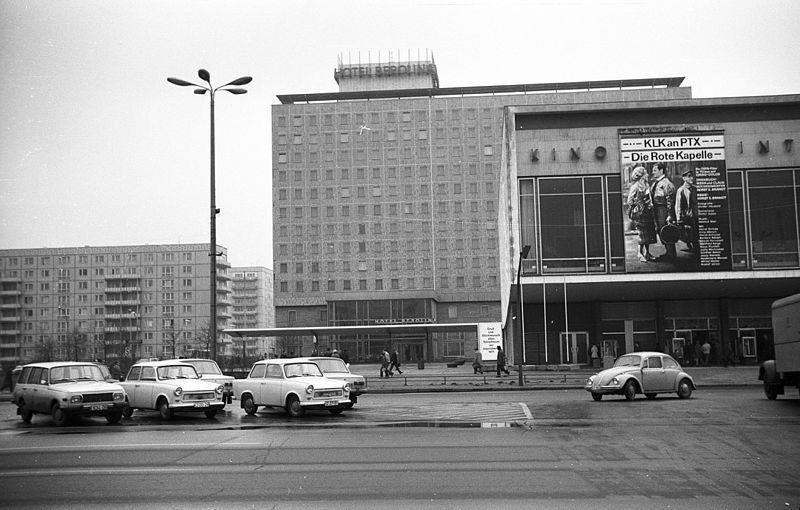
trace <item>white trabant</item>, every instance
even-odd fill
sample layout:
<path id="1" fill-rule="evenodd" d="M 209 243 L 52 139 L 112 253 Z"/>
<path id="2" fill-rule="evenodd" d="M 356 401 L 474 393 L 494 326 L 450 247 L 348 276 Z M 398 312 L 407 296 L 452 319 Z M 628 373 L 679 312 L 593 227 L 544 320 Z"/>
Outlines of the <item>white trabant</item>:
<path id="1" fill-rule="evenodd" d="M 180 358 L 176 360 L 194 366 L 200 378 L 212 382 L 223 385 L 223 403 L 230 404 L 233 396 L 233 385 L 234 377 L 223 374 L 218 364 L 214 360 L 202 358 Z"/>
<path id="2" fill-rule="evenodd" d="M 202 412 L 209 418 L 213 418 L 225 405 L 222 399 L 224 390 L 223 385 L 201 379 L 194 367 L 178 360 L 143 362 L 133 365 L 121 385 L 127 394 L 127 405 L 124 411 L 125 417 L 130 417 L 135 409 L 147 409 L 158 410 L 163 420 L 170 420 L 175 412 Z"/>
<path id="3" fill-rule="evenodd" d="M 257 361 L 253 366 L 247 378 L 233 381 L 235 396 L 240 400 L 241 406 L 248 415 L 254 415 L 259 406 L 270 407 L 283 407 L 293 417 L 301 417 L 307 409 L 326 410 L 335 415 L 340 413 L 352 403 L 349 397 L 351 387 L 348 382 L 325 378 L 316 363 L 304 359 L 290 358 Z"/>
<path id="4" fill-rule="evenodd" d="M 33 414 L 50 414 L 56 426 L 65 426 L 71 416 L 104 416 L 109 423 L 113 424 L 120 421 L 124 408 L 125 392 L 119 384 L 106 381 L 102 371 L 97 364 L 86 362 L 44 362 L 27 364 L 23 367 L 13 392 L 13 401 L 17 406 L 17 413 L 25 423 L 30 423 Z"/>
<path id="5" fill-rule="evenodd" d="M 347 407 L 350 408 L 356 403 L 359 396 L 367 392 L 366 383 L 364 376 L 357 374 L 353 374 L 349 369 L 348 365 L 341 358 L 333 357 L 310 357 L 302 358 L 313 362 L 318 365 L 324 376 L 330 379 L 335 379 L 348 382 L 351 386 L 350 393 L 351 404 Z"/>

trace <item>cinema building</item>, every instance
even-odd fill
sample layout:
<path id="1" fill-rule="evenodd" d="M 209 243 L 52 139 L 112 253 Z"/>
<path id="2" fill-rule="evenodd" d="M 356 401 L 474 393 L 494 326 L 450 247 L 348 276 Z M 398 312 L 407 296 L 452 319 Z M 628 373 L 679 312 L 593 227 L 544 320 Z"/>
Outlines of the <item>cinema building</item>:
<path id="1" fill-rule="evenodd" d="M 695 99 L 679 78 L 442 88 L 433 57 L 383 62 L 339 62 L 334 72 L 339 92 L 280 95 L 272 110 L 273 219 L 275 330 L 261 334 L 284 335 L 292 352 L 305 354 L 327 348 L 348 349 L 352 361 L 370 360 L 385 347 L 396 345 L 403 359 L 443 360 L 470 355 L 478 341 L 475 324 L 492 323 L 503 327 L 506 350 L 530 363 L 586 363 L 589 345 L 597 343 L 608 356 L 639 347 L 673 349 L 674 344 L 709 339 L 719 360 L 723 342 L 756 358 L 770 348 L 769 302 L 800 287 L 797 202 L 800 166 L 792 140 L 798 139 L 798 97 Z M 675 260 L 638 263 L 634 230 L 624 205 L 633 163 L 643 163 L 649 175 L 653 161 L 634 160 L 652 152 L 668 158 L 666 172 L 678 192 L 686 168 L 697 172 L 698 246 L 690 259 L 679 240 Z M 649 147 L 686 138 L 687 147 Z M 522 247 L 530 247 L 517 278 Z M 657 257 L 660 242 L 650 249 Z"/>

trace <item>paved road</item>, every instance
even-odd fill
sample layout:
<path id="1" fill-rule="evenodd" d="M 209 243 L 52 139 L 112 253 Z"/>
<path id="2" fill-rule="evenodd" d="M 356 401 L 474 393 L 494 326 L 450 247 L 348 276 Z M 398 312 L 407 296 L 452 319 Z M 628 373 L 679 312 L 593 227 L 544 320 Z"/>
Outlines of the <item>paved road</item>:
<path id="1" fill-rule="evenodd" d="M 99 420 L 80 426 L 56 429 L 39 416 L 29 428 L 3 418 L 0 434 L 0 489 L 6 505 L 124 508 L 150 506 L 178 508 L 375 508 L 381 506 L 419 508 L 800 508 L 800 400 L 796 395 L 769 402 L 758 387 L 699 390 L 690 401 L 669 397 L 631 402 L 613 398 L 594 403 L 583 390 L 375 395 L 365 397 L 354 412 L 335 417 L 322 414 L 294 421 L 281 412 L 269 411 L 250 418 L 232 408 L 218 421 L 193 416 L 166 423 L 147 413 L 112 427 Z M 489 419 L 515 426 L 475 427 Z"/>

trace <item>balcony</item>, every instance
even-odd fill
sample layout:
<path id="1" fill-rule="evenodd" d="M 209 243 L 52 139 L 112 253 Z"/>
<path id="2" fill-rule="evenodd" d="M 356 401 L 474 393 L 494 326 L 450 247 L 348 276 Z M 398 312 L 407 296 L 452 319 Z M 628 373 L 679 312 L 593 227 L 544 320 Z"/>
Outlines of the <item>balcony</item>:
<path id="1" fill-rule="evenodd" d="M 140 299 L 133 299 L 131 300 L 108 300 L 104 302 L 105 306 L 136 306 L 140 305 Z"/>
<path id="2" fill-rule="evenodd" d="M 18 322 L 22 319 L 18 316 L 0 316 L 0 322 Z"/>
<path id="3" fill-rule="evenodd" d="M 20 277 L 0 277 L 0 283 L 22 283 L 22 278 Z"/>
<path id="4" fill-rule="evenodd" d="M 23 291 L 19 290 L 0 290 L 0 296 L 21 296 Z"/>
<path id="5" fill-rule="evenodd" d="M 141 275 L 135 274 L 108 274 L 110 275 L 105 275 L 104 280 L 122 280 L 126 279 L 137 280 L 141 279 Z"/>
<path id="6" fill-rule="evenodd" d="M 113 326 L 106 326 L 103 331 L 107 333 L 122 332 L 128 332 L 132 333 L 141 331 L 140 326 L 125 326 L 121 327 Z"/>
<path id="7" fill-rule="evenodd" d="M 0 309 L 18 309 L 22 307 L 23 306 L 19 303 L 4 303 L 0 304 Z"/>
<path id="8" fill-rule="evenodd" d="M 134 321 L 138 320 L 139 316 L 133 317 L 128 313 L 107 313 L 103 315 L 105 320 L 121 320 Z"/>
<path id="9" fill-rule="evenodd" d="M 5 336 L 15 336 L 20 334 L 20 330 L 16 329 L 11 329 L 7 330 L 0 330 L 0 335 Z"/>
<path id="10" fill-rule="evenodd" d="M 141 287 L 137 286 L 131 286 L 129 287 L 105 287 L 103 291 L 107 294 L 112 293 L 141 292 Z"/>

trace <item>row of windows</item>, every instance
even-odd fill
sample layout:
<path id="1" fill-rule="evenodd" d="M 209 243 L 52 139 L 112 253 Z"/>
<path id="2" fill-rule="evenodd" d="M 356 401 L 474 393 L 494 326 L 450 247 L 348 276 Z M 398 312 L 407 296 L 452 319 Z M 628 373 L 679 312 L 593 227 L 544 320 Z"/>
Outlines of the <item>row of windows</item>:
<path id="1" fill-rule="evenodd" d="M 38 291 L 46 291 L 55 290 L 59 292 L 71 292 L 73 282 L 66 281 L 64 282 L 57 282 L 51 285 L 51 282 L 38 282 Z M 102 289 L 106 293 L 111 294 L 123 292 L 130 292 L 130 288 L 138 288 L 139 284 L 134 287 L 116 286 L 109 286 L 103 281 L 94 281 L 94 290 Z M 160 288 L 165 289 L 171 289 L 177 287 L 175 280 L 160 280 Z M 26 282 L 21 285 L 24 292 L 36 292 L 36 284 L 31 282 Z M 187 288 L 193 287 L 194 280 L 190 278 L 185 278 L 180 281 L 180 287 Z M 147 279 L 142 282 L 144 288 L 156 288 L 157 280 Z M 89 281 L 79 282 L 75 285 L 78 290 L 89 290 Z M 224 289 L 226 285 L 220 285 L 220 288 Z"/>
<path id="2" fill-rule="evenodd" d="M 307 291 L 314 292 L 327 291 L 361 291 L 402 290 L 428 289 L 432 288 L 433 279 L 429 277 L 418 278 L 414 277 L 408 277 L 401 283 L 401 278 L 393 278 L 388 281 L 388 288 L 385 284 L 386 280 L 382 279 L 368 280 L 364 279 L 356 280 L 345 279 L 341 280 L 329 280 L 325 281 L 313 280 L 309 282 L 295 280 L 293 293 L 302 293 Z M 470 280 L 465 276 L 450 277 L 443 276 L 438 279 L 440 289 L 455 288 L 466 288 L 466 283 Z M 473 275 L 471 279 L 472 287 L 484 289 L 489 288 L 494 289 L 497 285 L 497 277 L 493 275 Z M 289 293 L 289 281 L 279 281 L 279 293 Z M 310 283 L 310 287 L 305 286 Z"/>
<path id="3" fill-rule="evenodd" d="M 382 181 L 384 174 L 387 179 L 401 179 L 406 180 L 415 176 L 426 179 L 430 177 L 429 165 L 405 165 L 401 166 L 374 167 L 370 169 L 366 167 L 346 168 L 340 168 L 339 180 L 337 177 L 335 169 L 329 168 L 323 170 L 315 169 L 293 170 L 293 182 L 303 182 L 306 177 L 311 182 L 319 181 L 323 171 L 326 181 L 348 180 L 353 177 L 360 182 L 366 181 L 368 174 L 373 179 Z M 455 175 L 460 175 L 465 172 L 469 175 L 478 175 L 479 164 L 475 162 L 469 162 L 464 164 L 454 163 L 449 165 L 439 164 L 434 166 L 436 177 L 449 178 Z M 484 174 L 494 176 L 494 164 L 490 162 L 483 163 Z M 279 183 L 288 181 L 288 172 L 280 169 L 277 173 L 277 180 Z"/>
<path id="4" fill-rule="evenodd" d="M 90 260 L 95 264 L 105 264 L 107 260 L 112 263 L 133 262 L 156 262 L 158 258 L 156 253 L 152 253 L 140 254 L 133 253 L 129 254 L 96 255 L 58 256 L 43 256 L 39 257 L 39 265 L 44 266 L 50 266 L 54 261 L 56 265 L 67 265 L 72 264 L 73 258 L 79 264 L 89 264 Z M 32 266 L 36 265 L 36 257 L 31 256 L 17 257 L 7 257 L 7 262 L 9 266 L 18 266 L 22 259 L 22 266 Z M 172 262 L 178 260 L 178 254 L 171 252 L 167 253 L 161 253 L 160 260 L 163 262 Z M 189 262 L 193 260 L 193 253 L 189 252 L 180 253 L 180 260 Z"/>
<path id="5" fill-rule="evenodd" d="M 374 123 L 412 122 L 415 118 L 417 122 L 427 122 L 429 117 L 428 110 L 408 110 L 400 111 L 392 109 L 384 111 L 327 113 L 318 114 L 296 115 L 291 115 L 291 125 L 295 127 L 307 126 L 318 126 L 321 119 L 323 126 L 334 126 L 336 121 L 341 126 L 347 126 L 352 124 L 363 125 L 368 121 Z M 450 121 L 477 120 L 479 113 L 477 108 L 461 108 L 451 107 L 446 110 L 437 108 L 433 113 L 433 121 L 446 121 L 449 113 Z M 481 118 L 493 119 L 496 110 L 491 108 L 481 108 Z M 277 127 L 287 127 L 287 116 L 277 115 Z"/>
<path id="6" fill-rule="evenodd" d="M 359 253 L 383 253 L 386 247 L 389 253 L 395 253 L 398 246 L 398 241 L 374 241 L 368 246 L 366 242 L 344 241 L 339 242 L 340 253 L 349 253 L 355 251 Z M 292 256 L 303 256 L 307 248 L 312 255 L 327 254 L 335 255 L 337 245 L 334 241 L 325 243 L 293 243 L 292 248 Z M 436 239 L 436 250 L 440 252 L 449 250 L 453 246 L 459 245 L 460 240 L 456 238 L 449 239 L 441 237 Z M 289 244 L 279 243 L 277 253 L 281 256 L 289 256 Z M 419 250 L 423 252 L 430 252 L 430 240 L 422 239 L 419 244 Z M 407 247 L 416 246 L 415 239 L 406 239 L 406 250 L 413 251 L 416 249 Z M 487 246 L 492 246 L 491 242 L 497 242 L 496 236 L 490 236 L 487 240 Z M 371 252 L 367 249 L 371 246 Z"/>
<path id="7" fill-rule="evenodd" d="M 405 270 L 430 269 L 431 264 L 430 259 L 425 258 L 420 260 L 408 257 L 403 265 L 401 259 L 392 259 L 388 261 L 381 259 L 377 259 L 370 261 L 358 261 L 354 263 L 350 261 L 326 261 L 327 272 L 336 272 L 337 262 L 341 266 L 341 271 L 347 273 L 353 268 L 358 271 L 366 271 L 370 269 L 377 271 L 383 271 L 385 266 L 392 271 L 399 271 L 402 265 Z M 497 268 L 497 257 L 482 257 L 473 257 L 437 258 L 437 269 L 466 269 L 468 263 L 471 268 L 478 268 L 484 267 Z M 316 261 L 311 263 L 297 262 L 282 262 L 278 264 L 278 274 L 288 274 L 291 266 L 293 274 L 304 274 L 305 269 L 311 274 L 320 274 L 321 263 Z"/>
<path id="8" fill-rule="evenodd" d="M 383 187 L 376 185 L 369 188 L 365 186 L 359 186 L 355 188 L 355 196 L 351 187 L 331 188 L 333 187 L 324 188 L 324 193 L 320 192 L 320 188 L 310 187 L 307 192 L 309 199 L 314 200 L 322 199 L 331 200 L 337 197 L 344 198 L 350 198 L 354 196 L 358 198 L 366 198 L 368 194 L 373 197 L 383 197 Z M 455 182 L 452 185 L 453 194 L 457 195 L 465 192 L 469 194 L 477 194 L 481 192 L 494 195 L 495 191 L 495 182 L 471 182 L 467 183 Z M 386 187 L 389 196 L 397 196 L 402 189 L 403 196 L 410 197 L 415 196 L 415 184 L 405 184 L 401 186 L 393 185 Z M 304 200 L 306 193 L 305 188 L 293 188 L 291 199 L 296 200 Z M 427 184 L 419 184 L 419 196 L 429 199 L 431 186 Z M 446 183 L 437 183 L 435 188 L 438 195 L 447 195 L 450 186 Z M 288 188 L 278 188 L 278 201 L 290 200 Z"/>
<path id="9" fill-rule="evenodd" d="M 316 206 L 310 206 L 278 207 L 278 219 L 288 219 L 290 210 L 293 218 L 299 219 L 304 218 L 307 213 L 309 218 L 319 218 L 322 211 L 325 217 L 329 218 L 342 217 L 350 217 L 353 210 L 361 217 L 367 216 L 368 207 L 364 203 L 356 206 L 344 205 L 338 207 L 338 217 L 336 206 L 325 206 L 324 208 Z M 430 214 L 430 204 L 426 202 L 416 203 L 390 204 L 386 207 L 387 217 L 399 218 L 398 214 L 411 215 L 419 214 L 426 215 Z M 494 199 L 483 202 L 479 201 L 468 201 L 469 212 L 474 213 L 487 212 L 490 219 L 495 217 L 496 208 Z M 436 213 L 449 213 L 448 202 L 437 202 Z M 373 216 L 381 216 L 384 209 L 382 204 L 375 204 L 371 207 Z M 463 213 L 463 202 L 453 202 L 453 213 Z M 481 211 L 481 204 L 484 205 Z"/>
<path id="10" fill-rule="evenodd" d="M 277 163 L 304 163 L 336 162 L 341 165 L 348 165 L 354 161 L 367 161 L 367 149 L 358 149 L 351 151 L 347 149 L 339 149 L 338 151 L 330 150 L 322 151 L 322 158 L 319 151 L 295 151 L 291 153 L 291 161 L 288 152 L 278 152 Z M 399 159 L 412 160 L 416 157 L 424 162 L 431 158 L 431 150 L 427 144 L 416 146 L 407 146 L 398 148 L 392 147 L 374 147 L 370 149 L 370 159 L 379 161 L 384 159 L 389 160 L 395 160 Z M 465 146 L 459 145 L 447 146 L 436 145 L 432 149 L 432 157 L 436 158 L 461 157 L 477 157 L 481 152 L 478 145 L 471 144 Z M 493 145 L 484 145 L 482 155 L 488 157 L 494 156 Z M 307 161 L 304 160 L 304 154 L 307 154 Z"/>
<path id="11" fill-rule="evenodd" d="M 406 141 L 416 140 L 428 140 L 429 130 L 425 128 L 415 130 L 409 129 L 403 129 L 399 131 L 394 129 L 381 129 L 376 126 L 368 129 L 364 126 L 357 129 L 358 134 L 352 130 L 336 132 L 325 132 L 321 134 L 323 144 L 332 145 L 360 141 L 397 141 L 398 139 Z M 288 145 L 290 137 L 293 145 L 302 145 L 306 143 L 310 145 L 316 145 L 320 143 L 320 133 L 311 133 L 307 135 L 278 133 L 277 138 L 277 145 Z M 450 138 L 461 139 L 464 135 L 468 138 L 478 138 L 478 126 L 473 126 L 464 127 L 458 126 L 449 127 Z M 438 127 L 433 129 L 434 139 L 447 139 L 447 129 L 443 127 Z M 493 125 L 483 125 L 483 136 L 490 138 L 494 135 Z"/>
<path id="12" fill-rule="evenodd" d="M 139 279 L 141 274 L 147 275 L 151 275 L 155 274 L 155 268 L 151 266 L 141 268 L 141 273 L 139 268 L 125 268 L 125 273 L 122 268 L 111 268 L 107 274 L 105 268 L 96 268 L 92 271 L 87 268 L 80 268 L 74 271 L 77 277 L 102 276 L 108 275 L 119 276 L 129 276 L 129 279 Z M 74 270 L 66 268 L 60 268 L 55 270 L 45 269 L 39 270 L 38 275 L 40 279 L 48 279 L 55 278 L 59 279 L 68 278 L 72 278 Z M 175 272 L 176 267 L 170 266 L 161 266 L 161 272 L 162 276 L 172 276 Z M 34 279 L 36 276 L 36 270 L 23 270 L 21 274 L 24 279 Z M 20 277 L 20 272 L 14 270 L 8 270 L 3 272 L 3 277 Z M 181 266 L 181 274 L 193 274 L 193 266 Z M 125 277 L 119 280 L 126 281 Z"/>

